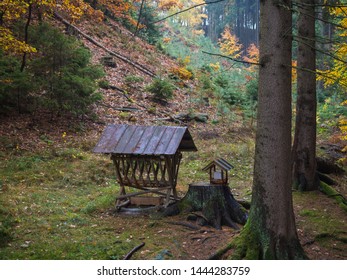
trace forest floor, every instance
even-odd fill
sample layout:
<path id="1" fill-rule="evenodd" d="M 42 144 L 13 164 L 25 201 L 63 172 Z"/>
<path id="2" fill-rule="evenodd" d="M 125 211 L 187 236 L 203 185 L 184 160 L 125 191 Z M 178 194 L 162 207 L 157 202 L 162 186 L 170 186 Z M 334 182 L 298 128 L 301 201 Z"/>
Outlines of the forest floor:
<path id="1" fill-rule="evenodd" d="M 173 100 L 165 104 L 154 102 L 144 88 L 153 79 L 118 59 L 116 67 L 105 67 L 108 83 L 124 91 L 108 88 L 102 89 L 104 100 L 94 107 L 96 118 L 84 117 L 79 119 L 43 112 L 2 117 L 0 124 L 0 259 L 121 259 L 134 247 L 144 243 L 145 245 L 133 255 L 132 259 L 206 259 L 229 244 L 239 232 L 227 227 L 217 230 L 207 226 L 199 226 L 195 229 L 185 226 L 187 222 L 185 215 L 162 218 L 155 213 L 139 214 L 113 213 L 114 200 L 119 190 L 112 163 L 108 157 L 93 154 L 92 150 L 107 123 L 123 123 L 147 125 L 173 125 L 162 119 L 182 113 L 196 112 L 208 114 L 209 119 L 207 123 L 194 122 L 180 123 L 174 125 L 188 125 L 199 152 L 184 154 L 180 170 L 177 188 L 180 196 L 184 196 L 190 183 L 208 180 L 208 175 L 200 170 L 215 157 L 224 157 L 234 166 L 229 182 L 234 198 L 250 201 L 251 194 L 254 146 L 254 128 L 252 120 L 244 120 L 241 112 L 235 112 L 236 119 L 229 119 L 225 116 L 218 116 L 215 102 L 211 96 L 209 104 L 202 103 L 195 81 L 181 83 L 177 88 Z M 346 212 L 332 199 L 318 191 L 306 193 L 293 192 L 294 209 L 300 241 L 310 259 L 347 259 L 347 239 Z M 105 25 L 80 24 L 79 28 L 109 48 L 123 54 L 154 72 L 166 75 L 176 62 L 130 34 L 116 23 L 110 21 Z M 343 196 L 347 196 L 347 174 L 331 175 L 337 182 L 336 188 Z M 96 64 L 108 53 L 83 39 L 84 43 L 93 53 L 93 60 Z M 118 108 L 135 107 L 136 111 L 124 112 Z M 228 258 L 233 254 L 231 249 L 222 258 Z M 328 141 L 323 143 L 337 145 Z"/>
<path id="2" fill-rule="evenodd" d="M 51 123 L 48 118 L 41 119 L 43 125 L 34 129 L 28 124 L 24 125 L 29 116 L 21 116 L 5 120 L 0 124 L 2 147 L 0 154 L 0 221 L 0 259 L 121 259 L 133 248 L 145 242 L 143 247 L 133 255 L 132 259 L 207 259 L 227 245 L 239 232 L 228 227 L 218 230 L 208 226 L 200 226 L 186 220 L 186 214 L 163 218 L 154 213 L 143 213 L 139 214 L 114 212 L 114 199 L 120 189 L 115 180 L 112 163 L 107 156 L 95 155 L 91 151 L 97 140 L 94 129 L 73 133 L 69 130 L 65 135 L 63 130 L 68 130 L 62 121 Z M 179 196 L 184 196 L 189 183 L 207 180 L 208 175 L 200 170 L 209 160 L 220 156 L 226 158 L 235 166 L 230 177 L 230 186 L 235 199 L 250 200 L 254 145 L 254 136 L 252 131 L 241 130 L 220 134 L 214 132 L 213 137 L 206 137 L 206 133 L 201 134 L 202 128 L 192 128 L 192 134 L 199 151 L 195 153 L 184 154 L 180 171 L 178 186 Z M 311 259 L 347 259 L 347 240 L 346 212 L 331 198 L 320 192 L 301 193 L 294 191 L 293 197 L 298 233 L 304 249 Z M 331 175 L 339 183 L 335 187 L 346 197 L 347 175 L 342 175 Z M 231 249 L 222 258 L 228 258 L 233 254 Z M 187 223 L 197 228 L 187 227 Z M 10 132 L 17 136 L 10 137 Z"/>

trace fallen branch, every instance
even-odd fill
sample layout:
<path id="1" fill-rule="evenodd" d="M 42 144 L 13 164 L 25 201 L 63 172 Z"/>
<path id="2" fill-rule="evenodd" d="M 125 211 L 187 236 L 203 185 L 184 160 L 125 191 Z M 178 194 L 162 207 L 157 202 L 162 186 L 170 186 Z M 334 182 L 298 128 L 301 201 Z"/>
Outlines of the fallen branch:
<path id="1" fill-rule="evenodd" d="M 109 108 L 117 111 L 127 112 L 131 112 L 142 111 L 142 109 L 140 109 L 133 107 L 116 107 L 102 103 L 101 102 L 97 102 L 97 104 L 103 107 Z"/>
<path id="2" fill-rule="evenodd" d="M 208 236 L 204 238 L 201 242 L 203 244 L 209 239 L 213 238 L 217 238 L 217 236 Z"/>
<path id="3" fill-rule="evenodd" d="M 116 90 L 123 94 L 123 95 L 129 102 L 133 103 L 134 101 L 127 95 L 126 91 L 118 87 L 113 85 L 109 85 L 108 88 L 111 89 Z M 147 107 L 143 105 L 136 103 L 139 107 L 141 107 L 145 109 L 147 109 Z"/>
<path id="4" fill-rule="evenodd" d="M 123 259 L 124 260 L 129 260 L 134 253 L 140 249 L 145 245 L 145 243 L 141 243 L 141 244 L 133 248 Z"/>
<path id="5" fill-rule="evenodd" d="M 128 58 L 115 52 L 108 49 L 104 46 L 98 42 L 96 41 L 91 37 L 69 22 L 56 12 L 54 12 L 54 15 L 56 19 L 57 19 L 67 26 L 72 28 L 89 41 L 95 45 L 101 48 L 110 54 L 116 57 L 126 63 L 131 65 L 135 68 L 148 75 L 152 77 L 156 76 L 154 72 L 151 71 L 142 65 L 133 61 L 132 61 Z"/>
<path id="6" fill-rule="evenodd" d="M 159 118 L 156 120 L 161 121 L 167 121 L 178 122 L 180 123 L 194 121 L 206 123 L 208 119 L 208 115 L 203 113 L 196 113 L 198 114 L 192 113 L 181 113 L 174 116 L 168 115 L 168 117 L 163 118 Z"/>

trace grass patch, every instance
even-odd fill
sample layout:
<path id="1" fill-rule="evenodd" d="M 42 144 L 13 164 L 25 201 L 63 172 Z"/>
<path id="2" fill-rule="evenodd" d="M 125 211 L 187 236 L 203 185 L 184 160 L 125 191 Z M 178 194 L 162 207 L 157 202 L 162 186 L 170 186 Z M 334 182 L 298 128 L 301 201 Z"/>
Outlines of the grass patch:
<path id="1" fill-rule="evenodd" d="M 108 158 L 100 157 L 77 148 L 62 148 L 58 150 L 49 150 L 36 154 L 27 153 L 20 156 L 9 155 L 0 162 L 0 176 L 2 180 L 2 187 L 0 191 L 0 244 L 1 248 L 0 259 L 107 259 L 118 254 L 122 250 L 113 248 L 115 239 L 113 232 L 101 230 L 109 225 L 111 218 L 100 218 L 103 212 L 112 207 L 119 189 L 114 177 L 112 165 Z"/>
<path id="2" fill-rule="evenodd" d="M 294 205 L 300 205 L 302 208 L 298 211 L 297 222 L 297 227 L 304 232 L 309 233 L 314 240 L 321 246 L 329 250 L 345 250 L 346 246 L 347 232 L 345 222 L 345 211 L 336 203 L 330 203 L 333 201 L 325 195 L 319 192 L 294 192 L 293 195 L 294 201 Z"/>
<path id="3" fill-rule="evenodd" d="M 250 139 L 238 142 L 237 141 L 230 143 L 221 138 L 214 138 L 216 139 L 202 140 L 198 139 L 194 140 L 198 149 L 198 152 L 184 153 L 180 168 L 180 172 L 177 184 L 185 190 L 188 189 L 188 184 L 195 182 L 209 181 L 209 176 L 208 172 L 202 170 L 209 162 L 217 158 L 222 157 L 233 165 L 234 168 L 229 172 L 229 184 L 232 189 L 233 195 L 237 197 L 237 198 L 249 200 L 251 195 L 251 190 L 253 175 L 254 142 Z"/>

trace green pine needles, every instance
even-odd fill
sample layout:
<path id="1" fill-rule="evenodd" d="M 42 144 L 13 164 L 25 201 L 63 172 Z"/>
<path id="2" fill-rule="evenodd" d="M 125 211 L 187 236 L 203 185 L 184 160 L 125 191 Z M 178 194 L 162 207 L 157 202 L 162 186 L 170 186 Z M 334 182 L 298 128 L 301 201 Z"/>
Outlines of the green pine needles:
<path id="1" fill-rule="evenodd" d="M 39 52 L 33 55 L 27 62 L 27 66 L 21 73 L 20 68 L 20 58 L 1 54 L 0 59 L 0 67 L 3 77 L 0 81 L 0 114 L 16 108 L 20 111 L 33 111 L 41 109 L 47 109 L 54 113 L 60 114 L 68 112 L 75 115 L 81 115 L 89 112 L 90 105 L 96 101 L 101 99 L 101 94 L 96 91 L 98 87 L 97 80 L 104 76 L 102 68 L 90 64 L 91 53 L 78 42 L 75 38 L 65 35 L 58 30 L 44 23 L 37 26 L 33 26 L 30 31 L 30 44 L 34 46 Z"/>

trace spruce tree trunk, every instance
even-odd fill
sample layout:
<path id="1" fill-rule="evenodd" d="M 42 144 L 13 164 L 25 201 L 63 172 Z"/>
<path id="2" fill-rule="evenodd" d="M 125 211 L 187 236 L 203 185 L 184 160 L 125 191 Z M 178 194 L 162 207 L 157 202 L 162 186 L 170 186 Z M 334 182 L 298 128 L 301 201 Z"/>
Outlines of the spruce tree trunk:
<path id="1" fill-rule="evenodd" d="M 301 259 L 305 257 L 298 238 L 293 210 L 291 190 L 291 39 L 292 22 L 291 9 L 291 1 L 287 0 L 280 1 L 269 0 L 260 2 L 260 53 L 259 90 L 255 158 L 252 199 L 250 213 L 248 221 L 237 241 L 238 247 L 236 251 L 239 255 L 234 258 L 273 259 Z"/>
<path id="2" fill-rule="evenodd" d="M 315 40 L 315 0 L 299 0 L 298 35 L 298 53 L 297 64 L 298 68 L 297 73 L 297 93 L 296 118 L 295 135 L 293 149 L 293 178 L 295 186 L 300 190 L 305 191 L 317 190 L 319 185 L 319 180 L 316 171 L 316 81 L 315 71 L 316 67 Z"/>

